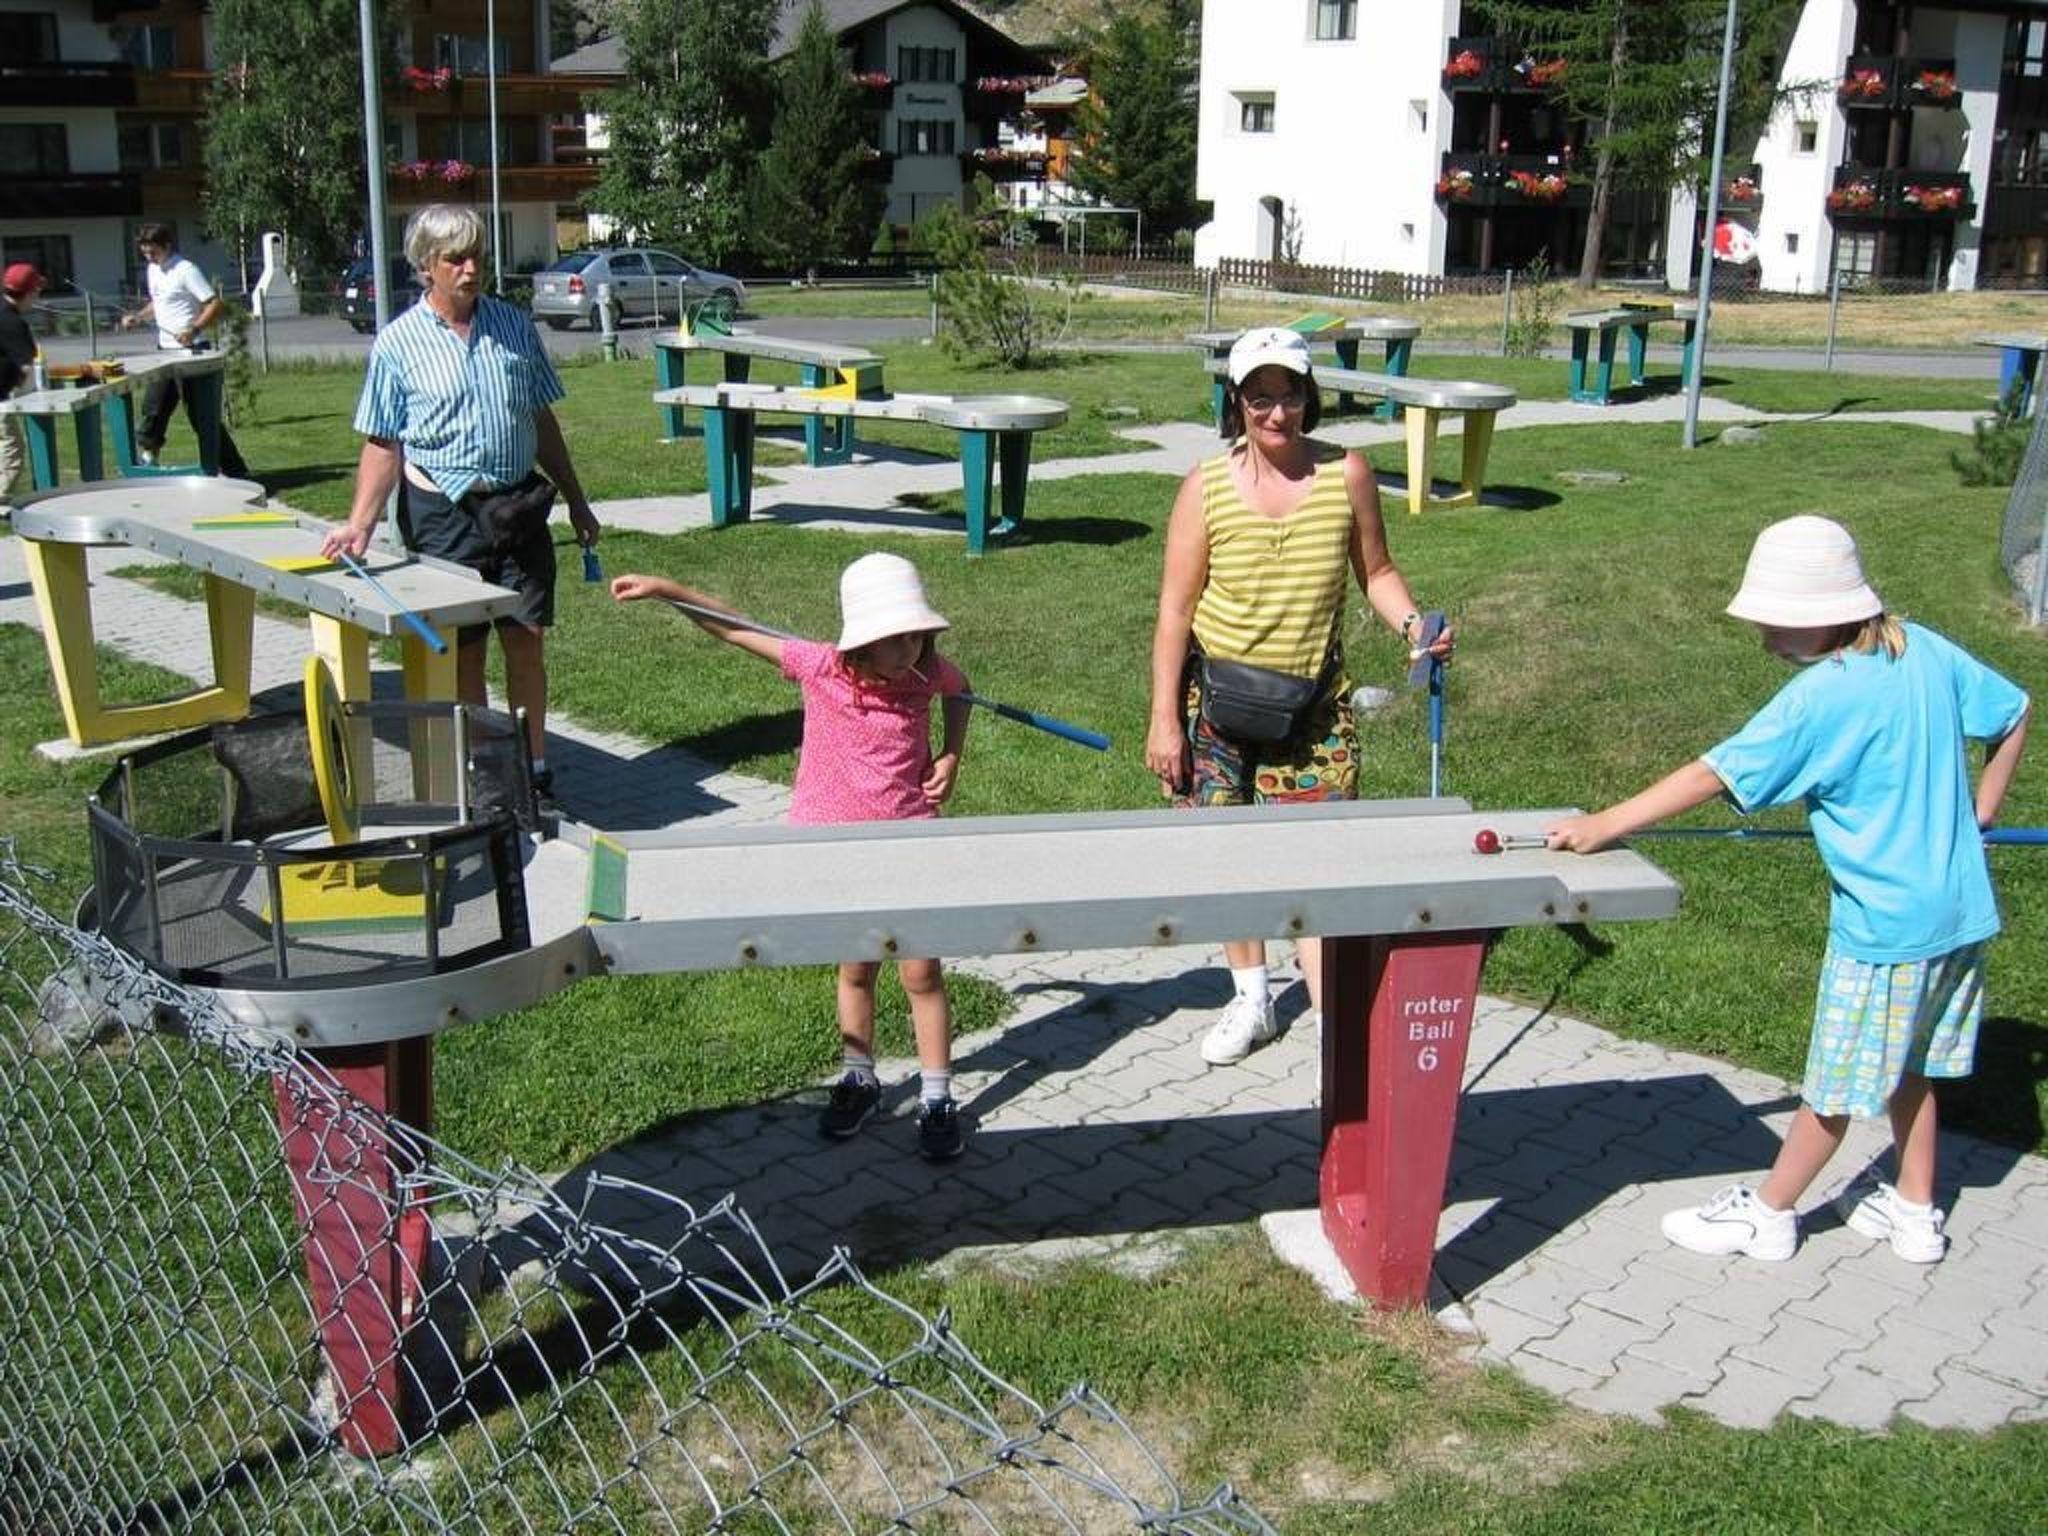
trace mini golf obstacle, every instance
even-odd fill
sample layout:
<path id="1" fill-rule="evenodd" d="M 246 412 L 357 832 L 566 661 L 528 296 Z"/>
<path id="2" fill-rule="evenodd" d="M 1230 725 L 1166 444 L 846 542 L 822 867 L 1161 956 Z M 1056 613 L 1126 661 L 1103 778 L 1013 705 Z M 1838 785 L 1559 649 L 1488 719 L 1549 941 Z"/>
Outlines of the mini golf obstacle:
<path id="1" fill-rule="evenodd" d="M 108 781 L 92 810 L 101 928 L 154 968 L 205 988 L 242 1028 L 309 1050 L 357 1098 L 424 1131 L 431 1126 L 431 1036 L 539 1000 L 593 973 L 657 973 L 932 955 L 959 956 L 1324 936 L 1321 1207 L 1324 1232 L 1361 1293 L 1387 1306 L 1426 1297 L 1481 964 L 1490 940 L 1507 927 L 1669 917 L 1679 904 L 1676 884 L 1632 851 L 1487 857 L 1473 847 L 1482 826 L 1535 835 L 1565 811 L 1479 816 L 1453 798 L 1163 814 L 1158 811 L 530 838 L 531 798 L 514 722 L 469 710 L 426 720 L 468 739 L 454 759 L 420 747 L 418 706 L 321 706 L 312 718 L 223 727 L 132 755 Z M 403 1362 L 429 1238 L 405 1143 L 336 1152 L 317 1110 L 279 1102 L 286 1145 L 344 1443 L 361 1456 L 400 1450 L 417 1423 Z M 336 846 L 315 773 L 316 736 L 360 742 L 344 747 L 363 829 L 390 825 L 390 836 Z M 342 896 L 284 897 L 286 871 L 316 865 L 324 892 L 343 863 Z M 494 766 L 453 774 L 485 742 Z M 369 860 L 383 907 L 359 898 Z M 350 1199 L 318 1206 L 310 1196 L 347 1184 Z"/>

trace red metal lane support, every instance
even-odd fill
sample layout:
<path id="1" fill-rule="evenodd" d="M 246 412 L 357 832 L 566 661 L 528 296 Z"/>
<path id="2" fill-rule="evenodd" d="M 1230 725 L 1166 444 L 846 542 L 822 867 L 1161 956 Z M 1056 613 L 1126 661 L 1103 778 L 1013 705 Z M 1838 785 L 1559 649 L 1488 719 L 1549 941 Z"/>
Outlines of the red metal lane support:
<path id="1" fill-rule="evenodd" d="M 353 1456 L 374 1457 L 397 1453 L 405 1444 L 408 1410 L 403 1341 L 422 1293 L 431 1229 L 427 1212 L 414 1196 L 416 1150 L 388 1133 L 388 1121 L 427 1132 L 432 1118 L 432 1038 L 420 1037 L 372 1046 L 311 1051 L 343 1090 L 340 1102 L 292 1090 L 288 1078 L 273 1078 L 281 1137 L 302 1233 L 309 1291 L 335 1399 L 340 1441 Z"/>
<path id="2" fill-rule="evenodd" d="M 1323 952 L 1322 1148 L 1320 1202 L 1323 1228 L 1360 1294 L 1385 1307 L 1422 1304 L 1427 1296 L 1486 936 L 1475 932 L 1436 935 L 1325 938 Z"/>

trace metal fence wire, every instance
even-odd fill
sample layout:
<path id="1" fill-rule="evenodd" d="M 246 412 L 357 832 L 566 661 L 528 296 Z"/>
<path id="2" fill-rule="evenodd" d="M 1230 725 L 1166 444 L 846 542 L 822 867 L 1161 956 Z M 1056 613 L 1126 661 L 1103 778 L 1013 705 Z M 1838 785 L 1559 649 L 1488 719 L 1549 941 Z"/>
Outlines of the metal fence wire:
<path id="1" fill-rule="evenodd" d="M 241 1030 L 210 1003 L 43 909 L 36 876 L 0 841 L 0 1531 L 19 1536 L 158 1531 L 295 1533 L 532 1532 L 1271 1532 L 1227 1484 L 1192 1502 L 1130 1425 L 1084 1384 L 1044 1404 L 985 1368 L 942 1312 L 930 1317 L 868 1281 L 844 1251 L 794 1286 L 733 1196 L 698 1204 L 612 1179 L 588 1191 L 659 1214 L 637 1237 L 587 1218 L 526 1169 L 487 1170 L 353 1099 L 318 1062 Z M 383 1335 L 337 1304 L 338 1294 L 371 1282 L 404 1299 Z M 397 1209 L 362 1171 L 384 1159 L 404 1170 Z M 311 1177 L 288 1178 L 281 1143 L 316 1140 Z M 396 1431 L 389 1454 L 363 1454 L 356 1441 L 382 1418 Z"/>
<path id="2" fill-rule="evenodd" d="M 2013 585 L 2017 598 L 2026 609 L 2030 623 L 2039 627 L 2048 617 L 2048 402 L 2036 400 L 2032 432 L 2003 515 L 2000 547 L 2001 563 Z M 2034 381 L 2037 392 L 2042 387 L 2040 381 Z"/>

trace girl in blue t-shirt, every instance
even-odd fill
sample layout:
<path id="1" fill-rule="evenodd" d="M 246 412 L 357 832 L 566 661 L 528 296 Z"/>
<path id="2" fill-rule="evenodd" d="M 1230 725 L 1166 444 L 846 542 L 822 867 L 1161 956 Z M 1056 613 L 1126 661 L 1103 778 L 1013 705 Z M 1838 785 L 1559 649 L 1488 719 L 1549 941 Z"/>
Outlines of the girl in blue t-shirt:
<path id="1" fill-rule="evenodd" d="M 1661 1224 L 1670 1241 L 1698 1252 L 1784 1261 L 1797 1248 L 1796 1202 L 1839 1147 L 1851 1118 L 1891 1117 L 1897 1180 L 1841 1197 L 1850 1228 L 1888 1241 L 1900 1258 L 1929 1264 L 1946 1251 L 1943 1216 L 1934 1201 L 1937 1115 L 1930 1079 L 1969 1075 L 1981 1016 L 1984 943 L 2000 928 L 1980 834 L 1994 821 L 2022 753 L 2030 701 L 2021 690 L 1943 637 L 1885 613 L 1846 530 L 1826 518 L 1800 515 L 1761 532 L 1728 613 L 1757 624 L 1766 650 L 1801 669 L 1745 727 L 1698 759 L 1624 802 L 1549 828 L 1549 846 L 1587 853 L 1723 794 L 1743 813 L 1801 801 L 1834 890 L 1800 1110 L 1768 1176 L 1757 1189 L 1730 1185 L 1700 1206 L 1668 1213 Z M 1973 796 L 1964 740 L 1992 744 Z"/>

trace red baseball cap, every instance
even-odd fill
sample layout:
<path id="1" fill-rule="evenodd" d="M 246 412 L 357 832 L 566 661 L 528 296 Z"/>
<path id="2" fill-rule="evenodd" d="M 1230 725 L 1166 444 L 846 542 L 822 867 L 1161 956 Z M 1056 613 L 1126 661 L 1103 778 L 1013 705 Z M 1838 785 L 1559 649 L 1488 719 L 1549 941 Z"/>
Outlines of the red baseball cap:
<path id="1" fill-rule="evenodd" d="M 7 266 L 0 278 L 0 286 L 9 292 L 34 294 L 46 286 L 46 280 L 33 264 L 26 262 L 17 262 Z"/>

